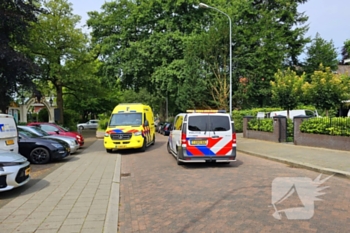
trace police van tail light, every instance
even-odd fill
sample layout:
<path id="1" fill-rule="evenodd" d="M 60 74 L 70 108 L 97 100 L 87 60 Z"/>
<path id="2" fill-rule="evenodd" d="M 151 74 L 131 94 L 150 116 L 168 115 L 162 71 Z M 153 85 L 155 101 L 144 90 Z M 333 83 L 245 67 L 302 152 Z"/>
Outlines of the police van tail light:
<path id="1" fill-rule="evenodd" d="M 236 143 L 236 133 L 233 133 L 232 136 L 232 142 L 235 143 Z"/>
<path id="2" fill-rule="evenodd" d="M 182 131 L 181 138 L 182 144 L 186 144 L 187 140 L 186 141 L 187 127 L 187 123 L 184 123 L 182 127 L 181 133 Z"/>

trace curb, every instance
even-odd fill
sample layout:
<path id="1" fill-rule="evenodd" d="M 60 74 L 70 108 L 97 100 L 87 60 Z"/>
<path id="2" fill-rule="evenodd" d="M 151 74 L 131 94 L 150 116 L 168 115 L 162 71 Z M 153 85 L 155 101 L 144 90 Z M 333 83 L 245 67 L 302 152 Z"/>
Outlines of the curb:
<path id="1" fill-rule="evenodd" d="M 254 156 L 267 159 L 270 160 L 287 164 L 293 167 L 294 168 L 302 168 L 314 171 L 321 172 L 319 173 L 333 175 L 350 179 L 350 172 L 348 172 L 332 169 L 317 166 L 310 164 L 298 162 L 293 161 L 267 155 L 257 153 L 245 150 L 241 150 L 237 148 L 237 151 L 245 153 Z"/>
<path id="2" fill-rule="evenodd" d="M 102 131 L 96 131 L 96 138 L 99 139 L 103 139 L 104 137 L 104 133 L 106 132 Z"/>
<path id="3" fill-rule="evenodd" d="M 120 187 L 120 183 L 121 161 L 121 155 L 119 154 L 118 153 L 112 183 L 109 201 L 104 226 L 103 232 L 106 233 L 114 233 L 118 232 L 119 201 L 120 193 L 119 195 Z"/>

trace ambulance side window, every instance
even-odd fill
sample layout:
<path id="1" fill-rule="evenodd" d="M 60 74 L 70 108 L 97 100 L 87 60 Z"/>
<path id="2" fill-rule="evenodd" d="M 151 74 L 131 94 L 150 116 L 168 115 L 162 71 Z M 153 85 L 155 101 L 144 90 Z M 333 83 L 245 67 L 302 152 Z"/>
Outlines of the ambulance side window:
<path id="1" fill-rule="evenodd" d="M 146 115 L 144 112 L 144 124 L 145 124 L 147 120 Z"/>

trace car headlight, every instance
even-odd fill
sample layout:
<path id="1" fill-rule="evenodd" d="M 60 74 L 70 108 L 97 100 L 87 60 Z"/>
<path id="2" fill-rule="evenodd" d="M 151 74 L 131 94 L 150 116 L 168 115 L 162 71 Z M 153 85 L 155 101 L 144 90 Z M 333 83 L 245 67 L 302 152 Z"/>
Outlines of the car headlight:
<path id="1" fill-rule="evenodd" d="M 140 131 L 137 132 L 136 133 L 135 131 L 134 136 L 138 136 L 142 135 L 142 132 Z"/>
<path id="2" fill-rule="evenodd" d="M 61 148 L 64 147 L 60 144 L 52 143 L 51 145 L 57 148 Z"/>

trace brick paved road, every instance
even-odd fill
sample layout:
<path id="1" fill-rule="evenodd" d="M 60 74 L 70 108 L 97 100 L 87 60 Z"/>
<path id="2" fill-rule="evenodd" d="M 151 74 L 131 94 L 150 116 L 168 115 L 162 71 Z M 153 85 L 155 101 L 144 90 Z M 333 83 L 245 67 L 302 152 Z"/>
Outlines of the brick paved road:
<path id="1" fill-rule="evenodd" d="M 323 190 L 326 194 L 319 197 L 324 201 L 316 201 L 314 216 L 309 220 L 287 220 L 284 215 L 281 221 L 271 217 L 275 210 L 271 204 L 271 184 L 275 177 L 308 177 L 314 179 L 320 174 L 315 172 L 302 169 L 291 168 L 283 164 L 239 153 L 238 160 L 235 164 L 227 165 L 209 165 L 203 164 L 178 166 L 174 158 L 166 152 L 165 142 L 168 138 L 158 134 L 156 144 L 144 153 L 130 152 L 122 153 L 122 164 L 121 195 L 119 218 L 119 233 L 136 232 L 178 233 L 185 232 L 193 233 L 200 232 L 347 232 L 350 228 L 350 181 L 344 178 L 332 177 L 324 184 L 330 188 Z M 291 195 L 282 206 L 278 205 L 277 209 L 282 209 L 294 207 L 300 203 L 296 195 Z"/>

